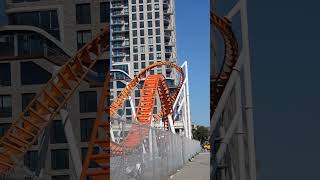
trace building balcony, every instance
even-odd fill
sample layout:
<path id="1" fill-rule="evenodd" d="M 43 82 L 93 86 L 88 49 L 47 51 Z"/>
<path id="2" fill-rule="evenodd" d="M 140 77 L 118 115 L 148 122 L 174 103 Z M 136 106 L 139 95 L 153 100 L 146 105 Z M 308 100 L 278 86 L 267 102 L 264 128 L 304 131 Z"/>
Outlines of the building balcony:
<path id="1" fill-rule="evenodd" d="M 113 52 L 112 57 L 126 57 L 128 55 L 125 53 L 114 53 Z"/>
<path id="2" fill-rule="evenodd" d="M 113 46 L 112 48 L 113 50 L 120 49 L 125 49 L 130 48 L 130 45 L 123 45 L 119 46 Z"/>
<path id="3" fill-rule="evenodd" d="M 165 46 L 169 46 L 170 47 L 174 46 L 173 42 L 169 41 L 171 42 L 165 42 Z"/>
<path id="4" fill-rule="evenodd" d="M 123 36 L 119 36 L 121 37 L 112 37 L 114 38 L 110 41 L 124 41 L 125 39 L 125 37 Z"/>
<path id="5" fill-rule="evenodd" d="M 129 28 L 118 28 L 120 29 L 116 28 L 118 29 L 112 29 L 112 32 L 115 33 L 120 33 L 129 32 Z"/>
<path id="6" fill-rule="evenodd" d="M 124 25 L 126 24 L 125 21 L 113 21 L 111 24 L 111 26 L 114 26 L 121 25 L 119 26 Z"/>
<path id="7" fill-rule="evenodd" d="M 118 17 L 127 16 L 130 14 L 128 12 L 124 11 L 122 12 L 114 12 L 112 13 L 112 17 Z"/>
<path id="8" fill-rule="evenodd" d="M 128 6 L 128 4 L 127 3 L 117 2 L 116 3 L 112 3 L 110 8 L 113 9 L 121 9 L 129 7 Z"/>

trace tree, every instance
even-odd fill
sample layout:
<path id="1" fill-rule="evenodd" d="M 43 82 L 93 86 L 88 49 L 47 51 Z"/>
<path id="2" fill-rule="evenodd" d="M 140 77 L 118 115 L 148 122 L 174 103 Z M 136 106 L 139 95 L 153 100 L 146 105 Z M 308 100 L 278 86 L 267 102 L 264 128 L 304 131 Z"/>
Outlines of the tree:
<path id="1" fill-rule="evenodd" d="M 208 141 L 209 134 L 209 130 L 208 128 L 203 126 L 199 126 L 198 128 L 192 130 L 193 138 L 200 141 L 202 145 L 205 141 Z"/>

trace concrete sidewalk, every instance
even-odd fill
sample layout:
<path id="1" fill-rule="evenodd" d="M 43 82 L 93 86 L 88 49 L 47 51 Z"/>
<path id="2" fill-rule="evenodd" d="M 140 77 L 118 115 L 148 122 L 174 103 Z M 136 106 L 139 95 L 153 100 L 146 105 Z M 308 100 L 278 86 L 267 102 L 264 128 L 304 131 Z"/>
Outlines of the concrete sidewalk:
<path id="1" fill-rule="evenodd" d="M 192 161 L 187 163 L 180 171 L 173 175 L 172 175 L 170 179 L 175 180 L 183 180 L 187 179 L 201 180 L 209 180 L 210 178 L 210 153 L 208 152 L 204 153 L 201 153 L 196 156 Z"/>

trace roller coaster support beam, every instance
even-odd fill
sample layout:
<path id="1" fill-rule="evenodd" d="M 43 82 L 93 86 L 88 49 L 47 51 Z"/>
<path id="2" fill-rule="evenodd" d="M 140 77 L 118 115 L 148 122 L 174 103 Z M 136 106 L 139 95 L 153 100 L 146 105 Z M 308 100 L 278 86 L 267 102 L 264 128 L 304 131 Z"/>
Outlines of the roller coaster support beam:
<path id="1" fill-rule="evenodd" d="M 185 73 L 185 78 L 176 100 L 173 105 L 173 109 L 176 109 L 177 105 L 179 105 L 178 110 L 179 113 L 183 107 L 184 108 L 183 111 L 183 118 L 182 118 L 184 126 L 185 136 L 190 139 L 192 138 L 191 116 L 190 109 L 189 91 L 188 70 L 188 65 L 186 60 L 181 66 Z M 179 97 L 181 97 L 182 96 L 183 98 L 179 104 Z M 174 132 L 172 133 L 175 133 L 175 129 Z"/>
<path id="2" fill-rule="evenodd" d="M 249 158 L 249 166 L 250 180 L 255 180 L 257 179 L 256 164 L 256 159 L 254 134 L 253 115 L 252 94 L 251 74 L 250 61 L 249 41 L 248 34 L 247 8 L 247 0 L 241 0 L 241 11 L 240 9 L 241 17 L 241 28 L 243 36 L 242 38 L 243 44 L 243 49 L 245 52 L 245 57 L 246 61 L 244 63 L 244 82 L 245 104 L 245 115 L 247 123 L 248 142 Z"/>
<path id="3" fill-rule="evenodd" d="M 190 96 L 189 87 L 188 70 L 188 65 L 186 60 L 185 63 L 181 66 L 183 67 L 185 71 L 186 85 L 186 99 L 187 103 L 186 101 L 187 111 L 187 117 L 189 132 L 189 137 L 191 140 L 192 136 L 191 116 L 190 103 Z"/>
<path id="4" fill-rule="evenodd" d="M 238 166 L 239 170 L 239 180 L 246 180 L 247 174 L 246 175 L 245 165 L 245 161 L 244 156 L 245 158 L 244 140 L 245 136 L 244 137 L 243 124 L 243 111 L 241 103 L 241 88 L 240 79 L 239 77 L 235 86 L 236 107 L 239 111 L 239 120 L 236 134 L 237 136 L 238 146 L 239 162 Z"/>
<path id="5" fill-rule="evenodd" d="M 61 109 L 59 113 L 62 120 L 62 122 L 64 129 L 65 134 L 68 144 L 70 152 L 71 157 L 74 167 L 76 178 L 77 179 L 79 179 L 81 174 L 82 169 L 82 165 L 81 158 L 79 151 L 79 147 L 77 145 L 76 140 L 73 129 L 71 121 L 69 115 L 68 111 L 65 109 Z M 54 74 L 56 75 L 58 72 L 60 67 L 55 66 Z"/>
<path id="6" fill-rule="evenodd" d="M 228 97 L 230 94 L 234 85 L 239 77 L 240 77 L 240 68 L 242 65 L 244 60 L 244 55 L 245 54 L 241 53 L 239 58 L 232 72 L 220 99 L 218 104 L 212 117 L 210 123 L 211 121 L 210 130 L 210 134 L 213 135 L 213 131 L 216 127 L 219 121 L 221 115 L 223 111 L 227 101 Z"/>
<path id="7" fill-rule="evenodd" d="M 60 112 L 61 119 L 64 126 L 64 130 L 68 144 L 72 161 L 73 162 L 76 178 L 77 179 L 79 179 L 81 174 L 82 168 L 81 155 L 80 157 L 79 149 L 76 142 L 72 125 L 70 118 L 67 111 L 63 109 L 61 109 Z"/>

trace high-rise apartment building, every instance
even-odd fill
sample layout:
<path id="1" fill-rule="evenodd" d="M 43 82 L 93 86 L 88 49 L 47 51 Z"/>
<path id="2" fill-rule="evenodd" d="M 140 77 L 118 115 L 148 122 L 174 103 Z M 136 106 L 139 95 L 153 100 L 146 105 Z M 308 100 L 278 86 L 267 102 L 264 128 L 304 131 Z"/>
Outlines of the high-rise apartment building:
<path id="1" fill-rule="evenodd" d="M 175 14 L 175 0 L 113 0 L 110 7 L 111 13 L 111 19 L 110 23 L 111 29 L 111 49 L 112 69 L 120 69 L 126 72 L 131 77 L 132 77 L 148 66 L 158 61 L 170 61 L 177 62 L 176 45 Z M 170 87 L 174 87 L 177 74 L 168 67 L 159 67 L 155 70 L 151 70 L 149 74 L 162 74 L 165 76 Z M 118 81 L 113 84 L 111 94 L 115 98 L 126 85 Z M 123 114 L 128 119 L 132 119 L 132 114 L 129 101 L 127 101 L 124 113 L 120 109 L 118 114 Z M 138 88 L 132 95 L 135 105 L 138 105 L 140 93 Z M 160 103 L 158 98 L 154 112 L 158 112 Z"/>
<path id="2" fill-rule="evenodd" d="M 109 24 L 110 16 L 110 4 L 109 0 L 76 0 L 72 1 L 68 0 L 5 0 L 5 12 L 8 18 L 8 25 L 0 26 L 0 136 L 2 136 L 14 120 L 33 98 L 38 91 L 45 85 L 59 67 L 80 48 L 92 38 L 100 32 L 102 28 Z M 46 131 L 48 139 L 43 143 L 41 138 L 31 148 L 24 157 L 24 165 L 32 171 L 36 171 L 39 167 L 43 169 L 44 179 L 61 180 L 76 179 L 75 172 L 67 135 L 65 135 L 64 124 L 61 117 L 58 114 Z M 76 146 L 78 147 L 78 152 L 82 158 L 86 155 L 87 143 L 90 138 L 92 126 L 96 116 L 96 105 L 100 95 L 99 80 L 105 78 L 107 58 L 109 60 L 109 53 L 105 53 L 93 69 L 98 73 L 98 78 L 94 79 L 87 78 L 80 86 L 69 101 L 66 109 L 70 118 Z"/>

